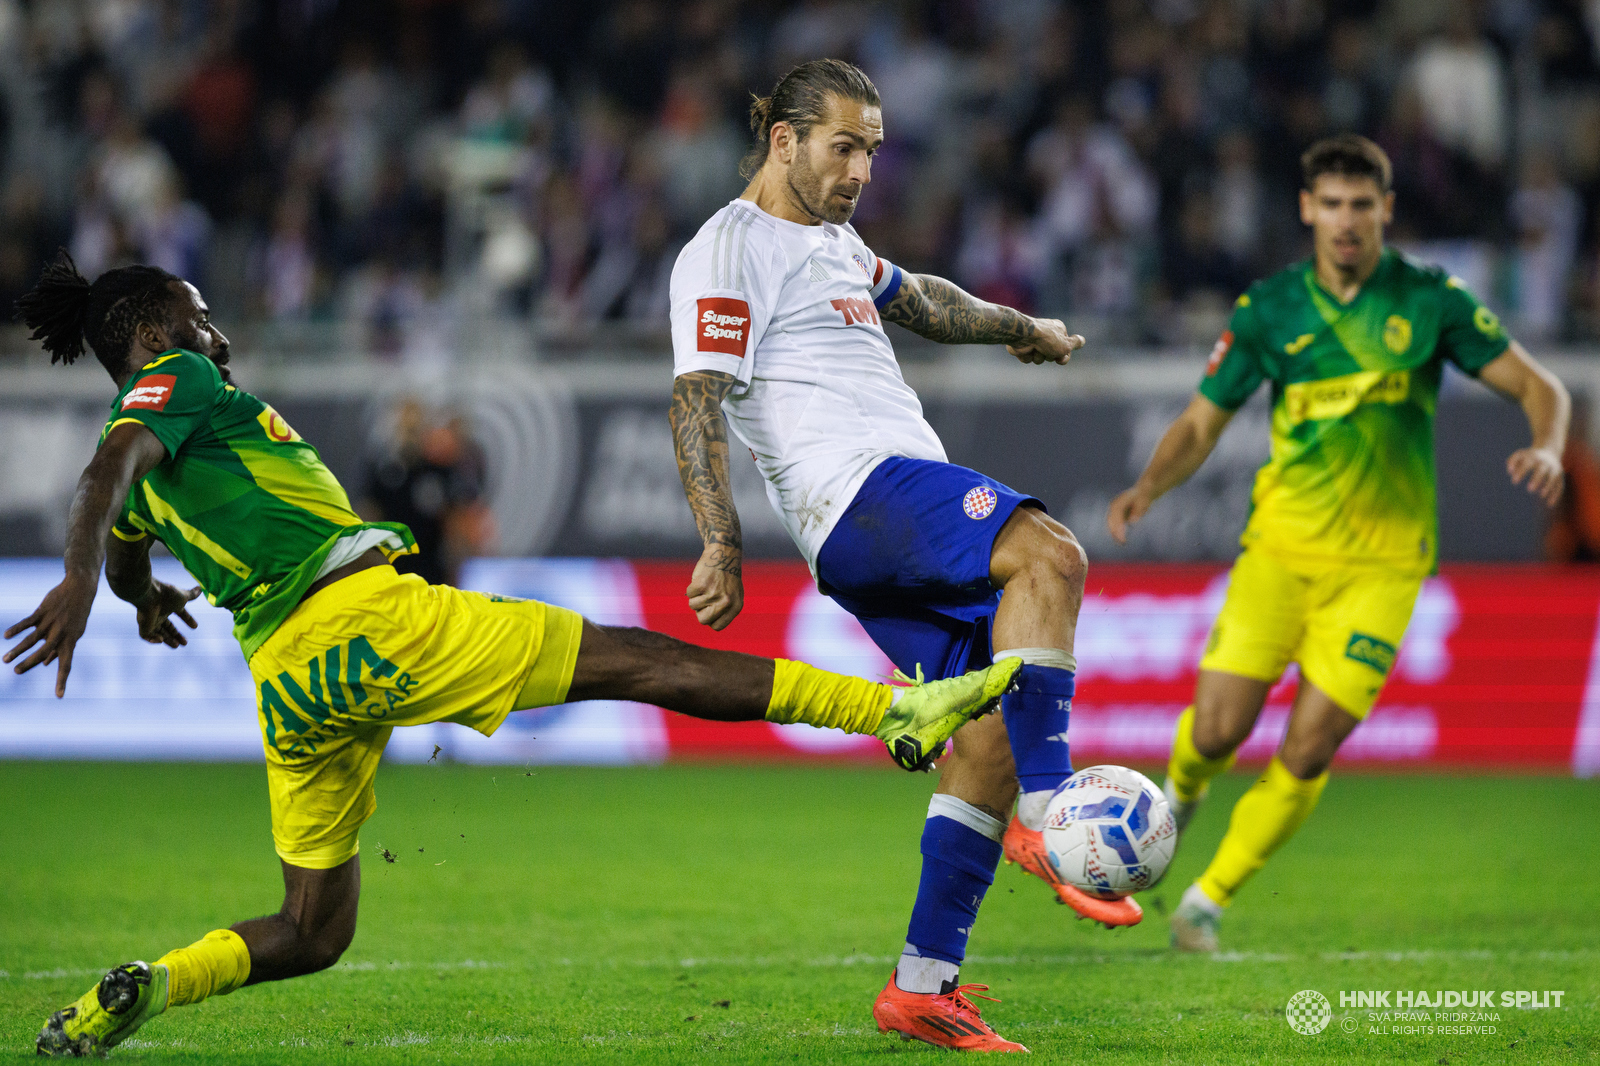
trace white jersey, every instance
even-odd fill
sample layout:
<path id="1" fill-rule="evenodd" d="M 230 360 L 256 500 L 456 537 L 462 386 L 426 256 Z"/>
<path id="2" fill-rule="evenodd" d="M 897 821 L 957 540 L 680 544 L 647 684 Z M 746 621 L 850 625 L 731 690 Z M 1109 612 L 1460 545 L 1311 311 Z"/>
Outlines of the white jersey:
<path id="1" fill-rule="evenodd" d="M 696 371 L 722 371 L 738 379 L 722 405 L 730 428 L 749 449 L 767 483 L 768 497 L 814 573 L 822 545 L 870 472 L 890 455 L 947 462 L 943 446 L 923 416 L 920 401 L 904 380 L 878 313 L 899 290 L 901 270 L 872 254 L 850 225 L 802 225 L 777 218 L 738 198 L 712 216 L 678 256 L 670 286 L 674 376 Z"/>

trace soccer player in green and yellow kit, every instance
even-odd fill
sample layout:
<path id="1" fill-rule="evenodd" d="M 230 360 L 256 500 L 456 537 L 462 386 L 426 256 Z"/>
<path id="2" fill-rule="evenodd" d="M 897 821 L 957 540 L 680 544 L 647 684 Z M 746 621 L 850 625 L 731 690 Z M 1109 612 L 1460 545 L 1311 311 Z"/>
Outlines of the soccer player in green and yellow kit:
<path id="1" fill-rule="evenodd" d="M 1178 719 L 1165 788 L 1181 831 L 1215 775 L 1229 767 L 1288 662 L 1299 663 L 1300 681 L 1285 738 L 1264 773 L 1235 806 L 1226 836 L 1201 878 L 1187 889 L 1170 922 L 1174 947 L 1214 952 L 1220 916 L 1245 881 L 1297 830 L 1317 803 L 1337 748 L 1374 705 L 1391 668 L 1423 580 L 1437 567 L 1437 528 L 1433 420 L 1445 360 L 1521 405 L 1532 430 L 1533 444 L 1509 456 L 1509 477 L 1549 504 L 1559 500 L 1570 402 L 1564 387 L 1506 334 L 1495 316 L 1443 270 L 1419 265 L 1382 244 L 1393 209 L 1390 162 L 1377 144 L 1347 134 L 1314 144 L 1302 157 L 1301 219 L 1313 232 L 1314 257 L 1258 282 L 1241 297 L 1190 406 L 1167 430 L 1137 483 L 1111 502 L 1107 522 L 1119 544 L 1156 499 L 1198 470 L 1232 416 L 1264 380 L 1272 387 L 1272 449 L 1254 484 L 1251 513 L 1226 596 L 1201 660 L 1194 702 Z"/>
<path id="2" fill-rule="evenodd" d="M 925 768 L 956 728 L 996 705 L 1022 665 L 1016 657 L 963 676 L 902 691 L 790 662 L 695 647 L 646 630 L 598 626 L 558 606 L 462 591 L 396 572 L 390 561 L 414 548 L 406 526 L 362 522 L 320 457 L 271 407 L 231 383 L 228 345 L 196 287 L 162 270 L 139 266 L 109 271 L 91 285 L 64 254 L 17 307 L 55 360 L 73 363 L 88 342 L 119 388 L 96 454 L 79 481 L 69 521 L 64 581 L 4 637 L 32 631 L 3 656 L 19 673 L 56 661 L 61 696 L 99 584 L 102 561 L 113 593 L 136 605 L 140 636 L 175 648 L 186 642 L 171 616 L 195 626 L 185 606 L 200 593 L 233 613 L 235 632 L 257 688 L 274 842 L 282 864 L 286 898 L 279 913 L 222 928 L 155 961 L 117 965 L 81 998 L 49 1017 L 35 1047 L 43 1055 L 100 1055 L 160 1012 L 254 983 L 311 973 L 333 964 L 353 938 L 359 892 L 359 828 L 376 808 L 372 782 L 393 727 L 449 720 L 491 735 L 513 710 L 591 699 L 637 700 L 713 720 L 798 721 L 880 736 L 902 767 Z M 164 544 L 200 584 L 186 591 L 153 579 L 148 552 L 154 539 Z"/>

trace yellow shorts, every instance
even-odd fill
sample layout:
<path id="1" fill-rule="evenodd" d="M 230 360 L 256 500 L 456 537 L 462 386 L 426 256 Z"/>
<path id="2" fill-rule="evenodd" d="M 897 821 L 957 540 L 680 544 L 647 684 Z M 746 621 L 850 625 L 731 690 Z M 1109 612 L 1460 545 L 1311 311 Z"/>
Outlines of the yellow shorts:
<path id="1" fill-rule="evenodd" d="M 1243 551 L 1232 569 L 1226 599 L 1208 639 L 1199 669 L 1220 671 L 1266 681 L 1276 681 L 1290 661 L 1299 662 L 1302 676 L 1359 720 L 1366 717 L 1379 696 L 1405 633 L 1423 578 L 1386 569 L 1294 563 L 1255 548 Z"/>
<path id="2" fill-rule="evenodd" d="M 330 869 L 358 854 L 358 829 L 376 809 L 373 782 L 379 759 L 394 727 L 450 720 L 491 735 L 511 711 L 564 702 L 576 663 L 582 628 L 581 615 L 552 605 L 458 590 L 378 565 L 345 578 L 303 602 L 257 651 L 249 664 L 256 687 L 267 767 L 275 847 L 286 863 L 313 869 Z"/>

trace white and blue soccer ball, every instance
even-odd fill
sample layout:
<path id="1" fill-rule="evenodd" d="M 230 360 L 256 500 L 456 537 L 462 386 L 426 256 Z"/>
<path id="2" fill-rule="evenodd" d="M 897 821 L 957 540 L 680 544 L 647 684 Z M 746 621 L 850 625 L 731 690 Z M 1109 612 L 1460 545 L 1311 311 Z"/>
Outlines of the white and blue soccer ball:
<path id="1" fill-rule="evenodd" d="M 1148 888 L 1160 879 L 1172 859 L 1177 839 L 1176 824 L 1161 789 L 1145 776 L 1124 766 L 1102 765 L 1079 770 L 1058 789 L 1047 808 L 1042 833 L 1048 858 L 1061 878 L 1089 895 L 1104 899 L 1118 899 Z"/>

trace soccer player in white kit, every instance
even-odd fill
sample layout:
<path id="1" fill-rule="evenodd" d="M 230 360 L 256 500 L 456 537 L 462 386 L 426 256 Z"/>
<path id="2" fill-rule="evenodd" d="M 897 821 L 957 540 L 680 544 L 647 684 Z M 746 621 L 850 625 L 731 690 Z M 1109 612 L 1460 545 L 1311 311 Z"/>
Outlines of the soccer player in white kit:
<path id="1" fill-rule="evenodd" d="M 1075 538 L 1039 502 L 978 473 L 951 464 L 901 373 L 881 321 L 886 319 L 936 341 L 1003 345 L 1023 363 L 1065 363 L 1084 341 L 1061 324 L 975 299 L 944 279 L 909 274 L 873 254 L 848 223 L 883 138 L 879 95 L 865 74 L 847 62 L 811 61 L 790 71 L 750 112 L 758 142 L 742 171 L 752 180 L 743 194 L 714 215 L 682 251 L 671 279 L 671 315 L 675 378 L 671 416 L 680 474 L 705 547 L 686 593 L 700 622 L 720 631 L 742 608 L 740 527 L 730 490 L 728 427 L 748 447 L 767 483 L 768 496 L 824 591 L 851 612 L 900 670 L 942 678 L 1007 655 L 1023 658 L 1019 691 L 1004 698 L 1001 713 L 964 726 L 931 802 L 922 840 L 923 869 L 903 956 L 873 1008 L 880 1029 L 952 1048 L 1023 1051 L 984 1023 L 957 976 L 976 912 L 1002 854 L 1048 882 L 1079 914 L 1115 926 L 1139 921 L 1136 902 L 1096 900 L 1060 882 L 1044 858 L 1040 830 L 1048 797 L 1072 772 L 1066 740 L 1075 666 L 1072 650 L 1087 561 Z"/>

